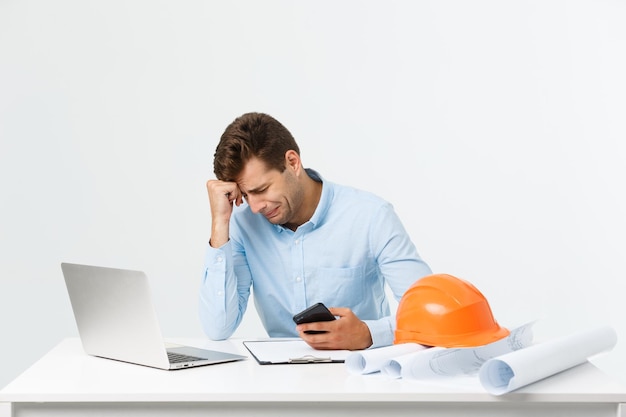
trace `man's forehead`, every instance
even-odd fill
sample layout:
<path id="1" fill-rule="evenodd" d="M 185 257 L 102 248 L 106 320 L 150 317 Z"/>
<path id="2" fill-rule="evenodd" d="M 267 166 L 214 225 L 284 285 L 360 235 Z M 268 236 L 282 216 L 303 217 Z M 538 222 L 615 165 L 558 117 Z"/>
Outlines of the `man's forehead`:
<path id="1" fill-rule="evenodd" d="M 243 190 L 252 190 L 257 189 L 272 181 L 275 175 L 279 174 L 278 170 L 269 168 L 265 162 L 257 158 L 251 158 L 244 166 L 244 168 L 236 181 L 239 187 Z"/>

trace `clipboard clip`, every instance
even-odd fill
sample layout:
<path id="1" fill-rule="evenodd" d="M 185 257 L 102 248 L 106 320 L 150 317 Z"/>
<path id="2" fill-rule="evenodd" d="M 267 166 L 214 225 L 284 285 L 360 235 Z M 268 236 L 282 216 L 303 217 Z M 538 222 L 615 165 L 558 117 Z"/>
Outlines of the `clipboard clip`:
<path id="1" fill-rule="evenodd" d="M 289 363 L 294 364 L 317 363 L 329 363 L 333 360 L 329 357 L 321 357 L 323 358 L 312 356 L 314 355 L 306 355 L 299 358 L 291 358 L 289 359 Z"/>

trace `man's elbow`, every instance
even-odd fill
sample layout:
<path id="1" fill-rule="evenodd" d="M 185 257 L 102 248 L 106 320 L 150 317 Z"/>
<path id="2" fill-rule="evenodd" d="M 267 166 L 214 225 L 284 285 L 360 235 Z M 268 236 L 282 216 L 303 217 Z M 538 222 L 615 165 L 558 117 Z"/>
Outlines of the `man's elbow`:
<path id="1" fill-rule="evenodd" d="M 209 339 L 217 341 L 227 339 L 231 336 L 233 332 L 223 328 L 219 329 L 209 325 L 203 325 L 203 330 L 205 334 Z"/>

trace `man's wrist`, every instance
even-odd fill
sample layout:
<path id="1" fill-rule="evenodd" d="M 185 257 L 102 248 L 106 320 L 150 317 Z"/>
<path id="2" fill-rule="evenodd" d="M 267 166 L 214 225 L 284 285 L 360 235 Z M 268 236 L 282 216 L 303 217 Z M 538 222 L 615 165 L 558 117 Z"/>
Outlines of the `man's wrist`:
<path id="1" fill-rule="evenodd" d="M 391 317 L 387 317 L 377 320 L 364 320 L 369 329 L 372 341 L 372 345 L 368 348 L 376 348 L 386 346 L 393 344 L 394 336 L 394 330 L 391 324 L 394 319 Z"/>
<path id="2" fill-rule="evenodd" d="M 218 248 L 222 246 L 228 242 L 229 238 L 229 225 L 227 224 L 214 223 L 212 226 L 211 235 L 209 242 L 210 246 L 215 247 L 213 248 Z"/>

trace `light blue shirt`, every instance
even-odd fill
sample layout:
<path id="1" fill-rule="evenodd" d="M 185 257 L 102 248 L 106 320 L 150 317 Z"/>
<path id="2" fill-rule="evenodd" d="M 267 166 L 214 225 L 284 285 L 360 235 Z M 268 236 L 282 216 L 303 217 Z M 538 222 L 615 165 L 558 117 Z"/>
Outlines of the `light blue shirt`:
<path id="1" fill-rule="evenodd" d="M 418 279 L 431 273 L 430 268 L 419 256 L 415 247 L 390 204 L 373 194 L 323 180 L 314 170 L 306 169 L 309 176 L 323 184 L 321 198 L 312 218 L 294 231 L 279 225 L 272 224 L 260 214 L 254 214 L 246 204 L 234 208 L 230 223 L 230 241 L 219 248 L 206 247 L 205 269 L 200 292 L 200 317 L 204 331 L 212 339 L 225 339 L 231 336 L 242 320 L 252 288 L 257 311 L 269 337 L 289 337 L 298 336 L 292 316 L 314 303 L 322 302 L 329 307 L 348 307 L 369 327 L 373 341 L 372 348 L 393 344 L 395 317 L 391 315 L 384 284 L 389 286 L 398 301 L 408 287 Z"/>

